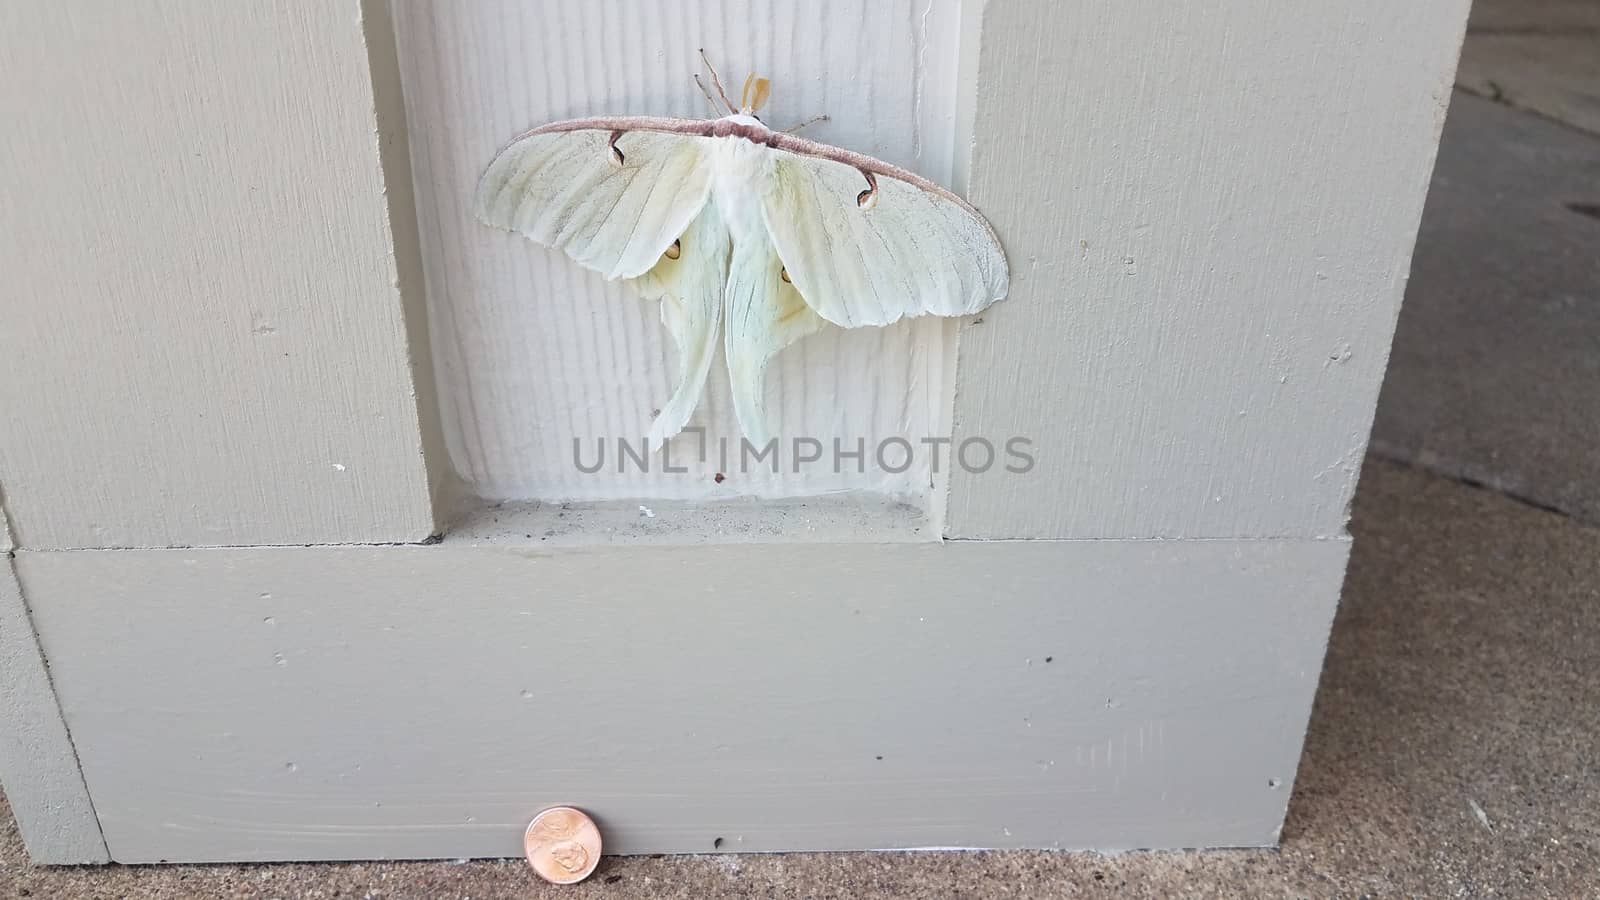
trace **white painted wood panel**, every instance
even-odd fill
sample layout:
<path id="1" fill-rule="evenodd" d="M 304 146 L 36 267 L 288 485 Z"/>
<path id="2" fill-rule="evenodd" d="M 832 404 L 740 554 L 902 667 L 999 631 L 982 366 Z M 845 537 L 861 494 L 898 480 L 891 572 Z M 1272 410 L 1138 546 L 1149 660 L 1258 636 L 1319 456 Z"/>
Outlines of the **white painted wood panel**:
<path id="1" fill-rule="evenodd" d="M 0 234 L 7 258 L 5 298 L 0 313 L 0 463 L 19 545 L 36 548 L 418 540 L 434 528 L 399 285 L 413 249 L 393 240 L 380 165 L 380 131 L 359 3 L 276 2 L 97 4 L 26 2 L 0 4 L 0 116 Z"/>
<path id="2" fill-rule="evenodd" d="M 470 215 L 475 182 L 496 151 L 518 133 L 546 121 L 597 114 L 710 115 L 692 80 L 703 46 L 735 94 L 747 71 L 772 78 L 773 97 L 762 118 L 780 128 L 826 112 L 832 119 L 809 128 L 806 135 L 881 157 L 946 183 L 951 178 L 960 6 L 956 0 L 832 0 L 811 4 L 717 0 L 664 4 L 601 0 L 443 4 L 409 1 L 395 6 L 427 276 L 431 332 L 451 461 L 469 486 L 488 499 L 716 498 L 744 495 L 789 496 L 858 489 L 921 497 L 931 482 L 927 455 L 902 474 L 847 460 L 836 473 L 830 459 L 835 437 L 846 450 L 896 435 L 948 435 L 949 353 L 944 322 L 924 318 L 883 329 L 827 330 L 783 351 L 768 373 L 768 402 L 785 438 L 814 437 L 831 454 L 826 464 L 773 474 L 761 467 L 724 471 L 714 450 L 700 462 L 696 437 L 679 439 L 674 465 L 687 461 L 687 474 L 609 470 L 586 476 L 573 465 L 573 440 L 640 438 L 676 383 L 677 354 L 659 321 L 658 306 L 524 239 L 482 226 Z M 739 444 L 720 356 L 696 419 L 713 448 L 724 435 Z"/>
<path id="3" fill-rule="evenodd" d="M 934 846 L 1135 848 L 1273 844 L 1287 803 L 1348 546 L 1345 541 L 952 542 L 943 544 L 789 544 L 571 549 L 475 547 L 448 537 L 440 545 L 19 553 L 18 562 L 113 858 L 120 861 L 516 856 L 527 819 L 551 802 L 576 803 L 598 816 L 610 852 L 722 852 Z"/>
<path id="4" fill-rule="evenodd" d="M 3 506 L 0 502 L 0 782 L 30 859 L 37 864 L 105 863 L 110 860 L 56 698 L 13 567 L 11 539 Z"/>
<path id="5" fill-rule="evenodd" d="M 1465 24 L 1468 0 L 1358 0 L 1325 4 L 1248 0 L 1086 0 L 1074 3 L 990 0 L 983 17 L 969 199 L 989 216 L 1006 245 L 1013 271 L 1012 296 L 961 332 L 955 423 L 957 439 L 1025 434 L 1036 439 L 1037 468 L 1025 477 L 951 475 L 947 536 L 969 538 L 1315 537 L 1341 534 L 1371 423 Z"/>

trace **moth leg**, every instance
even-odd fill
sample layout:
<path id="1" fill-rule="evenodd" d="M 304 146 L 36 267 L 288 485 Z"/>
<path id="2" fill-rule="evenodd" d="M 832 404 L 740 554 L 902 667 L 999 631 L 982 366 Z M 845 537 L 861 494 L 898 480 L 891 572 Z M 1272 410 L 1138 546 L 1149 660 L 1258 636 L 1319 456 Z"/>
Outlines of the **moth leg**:
<path id="1" fill-rule="evenodd" d="M 713 117 L 721 117 L 722 113 L 718 108 L 715 100 L 701 79 L 697 72 L 691 76 L 710 106 Z"/>
<path id="2" fill-rule="evenodd" d="M 726 107 L 730 115 L 737 113 L 736 109 L 727 95 L 715 69 L 711 64 L 703 48 L 698 51 L 704 65 L 708 71 L 717 93 Z"/>
<path id="3" fill-rule="evenodd" d="M 820 114 L 783 130 L 782 133 L 793 134 L 816 123 L 828 121 L 830 117 L 826 114 Z"/>

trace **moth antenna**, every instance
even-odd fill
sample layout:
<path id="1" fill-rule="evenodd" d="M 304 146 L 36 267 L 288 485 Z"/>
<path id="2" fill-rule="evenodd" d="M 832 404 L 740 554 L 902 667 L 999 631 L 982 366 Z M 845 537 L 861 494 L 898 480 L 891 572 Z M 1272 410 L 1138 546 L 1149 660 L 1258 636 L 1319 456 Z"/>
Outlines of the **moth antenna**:
<path id="1" fill-rule="evenodd" d="M 714 117 L 721 117 L 721 112 L 716 105 L 716 101 L 708 90 L 698 74 L 698 73 L 691 76 L 710 106 L 712 113 Z"/>
<path id="2" fill-rule="evenodd" d="M 736 114 L 737 110 L 728 97 L 721 82 L 717 72 L 710 62 L 702 47 L 698 51 L 704 65 L 708 71 L 716 92 L 728 110 L 729 114 Z"/>
<path id="3" fill-rule="evenodd" d="M 742 85 L 740 106 L 741 112 L 751 108 L 751 104 L 750 100 L 752 83 L 755 79 L 755 72 L 750 72 Z"/>
<path id="4" fill-rule="evenodd" d="M 757 77 L 752 74 L 751 79 L 746 81 L 750 88 L 750 94 L 745 103 L 752 114 L 763 106 L 770 95 L 770 79 Z"/>
<path id="5" fill-rule="evenodd" d="M 821 122 L 829 121 L 829 116 L 826 114 L 820 114 L 807 120 L 783 130 L 783 133 L 793 134 L 811 125 Z"/>

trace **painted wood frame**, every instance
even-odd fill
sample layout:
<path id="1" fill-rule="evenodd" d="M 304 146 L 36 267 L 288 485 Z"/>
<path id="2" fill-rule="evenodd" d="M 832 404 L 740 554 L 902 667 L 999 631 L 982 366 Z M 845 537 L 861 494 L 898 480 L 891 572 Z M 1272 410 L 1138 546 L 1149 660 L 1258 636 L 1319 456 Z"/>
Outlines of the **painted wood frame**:
<path id="1" fill-rule="evenodd" d="M 409 3 L 396 7 L 396 31 L 407 110 L 442 424 L 452 467 L 472 491 L 491 500 L 726 500 L 756 496 L 773 499 L 849 491 L 899 494 L 925 507 L 933 472 L 927 452 L 899 473 L 882 467 L 726 468 L 716 453 L 701 461 L 697 447 L 740 438 L 724 365 L 715 364 L 691 425 L 705 432 L 675 442 L 674 474 L 636 466 L 583 473 L 573 465 L 573 443 L 626 438 L 637 442 L 676 384 L 680 360 L 655 303 L 572 263 L 566 256 L 477 221 L 472 202 L 487 163 L 512 137 L 544 122 L 603 114 L 706 117 L 709 106 L 690 75 L 703 75 L 698 46 L 734 85 L 750 70 L 771 78 L 772 96 L 759 114 L 776 128 L 830 113 L 803 135 L 868 153 L 945 184 L 951 180 L 960 127 L 956 122 L 962 7 L 951 0 L 834 0 L 812 10 L 785 0 L 714 0 L 656 5 L 601 0 L 480 0 L 469 6 Z M 921 316 L 883 328 L 826 328 L 779 353 L 767 370 L 767 400 L 786 439 L 804 436 L 826 447 L 896 434 L 948 436 L 955 322 Z"/>
<path id="2" fill-rule="evenodd" d="M 447 536 L 440 546 L 180 549 L 131 553 L 27 552 L 17 561 L 112 858 L 122 862 L 516 856 L 527 820 L 548 804 L 575 803 L 597 817 L 610 853 L 720 852 L 964 846 L 1123 849 L 1274 844 L 1285 811 L 1348 548 L 1346 541 L 1006 542 L 690 545 L 572 550 L 459 544 Z"/>
<path id="3" fill-rule="evenodd" d="M 375 66 L 392 65 L 392 40 L 368 43 L 355 5 L 285 2 L 213 10 L 177 3 L 159 11 L 132 4 L 87 8 L 27 1 L 0 9 L 8 90 L 0 98 L 8 127 L 0 143 L 10 182 L 0 216 L 9 254 L 6 313 L 0 320 L 0 404 L 9 418 L 0 435 L 0 466 L 18 545 L 33 548 L 105 548 L 417 541 L 436 531 L 433 500 L 445 475 L 426 466 L 433 406 L 422 309 L 414 271 L 418 265 L 400 104 L 374 86 Z"/>
<path id="4" fill-rule="evenodd" d="M 1467 0 L 1396 3 L 1368 0 L 1331 5 L 1253 0 L 1050 3 L 993 1 L 983 16 L 969 197 L 1004 235 L 1013 267 L 1012 297 L 961 333 L 954 436 L 1027 433 L 1037 440 L 1038 476 L 998 482 L 953 472 L 947 536 L 963 538 L 1312 538 L 1342 535 L 1370 429 L 1465 29 Z"/>
<path id="5" fill-rule="evenodd" d="M 0 219 L 15 265 L 0 329 L 0 475 L 17 547 L 0 595 L 8 693 L 0 727 L 48 723 L 56 694 L 66 728 L 33 744 L 0 743 L 0 770 L 34 856 L 60 862 L 513 855 L 515 827 L 547 800 L 593 807 L 621 852 L 848 848 L 942 845 L 1118 848 L 1273 843 L 1281 821 L 1348 547 L 1343 531 L 1465 22 L 1466 0 L 1283 5 L 1260 0 L 962 3 L 962 100 L 955 182 L 998 228 L 1014 267 L 1013 297 L 960 331 L 953 437 L 1031 436 L 1039 465 L 1011 480 L 953 474 L 932 532 L 889 543 L 877 523 L 829 513 L 829 538 L 798 542 L 806 523 L 638 538 L 444 533 L 456 510 L 435 399 L 398 60 L 387 4 L 283 2 L 257 7 L 181 5 L 150 11 L 23 2 L 0 9 L 8 129 L 0 141 L 9 198 Z"/>

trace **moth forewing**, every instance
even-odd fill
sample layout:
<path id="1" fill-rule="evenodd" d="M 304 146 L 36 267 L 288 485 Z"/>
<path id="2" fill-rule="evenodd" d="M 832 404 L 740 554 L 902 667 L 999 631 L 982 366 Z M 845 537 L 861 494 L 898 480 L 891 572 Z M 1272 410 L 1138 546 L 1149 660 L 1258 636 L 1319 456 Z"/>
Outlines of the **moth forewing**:
<path id="1" fill-rule="evenodd" d="M 1005 294 L 1004 258 L 986 223 L 963 203 L 914 182 L 891 176 L 875 176 L 870 182 L 855 165 L 827 156 L 780 151 L 764 201 L 765 220 L 778 251 L 805 300 L 825 319 L 843 327 L 888 325 L 902 317 L 924 315 L 962 315 L 976 312 Z M 870 189 L 872 201 L 864 206 L 857 197 Z"/>
<path id="2" fill-rule="evenodd" d="M 666 248 L 681 236 L 709 198 L 711 174 L 707 141 L 688 133 L 647 129 L 624 133 L 615 141 L 625 160 L 621 166 L 612 161 L 612 136 L 619 128 L 544 128 L 528 133 L 502 150 L 481 178 L 474 208 L 481 221 L 563 251 L 577 263 L 613 279 L 639 276 L 650 269 Z"/>

